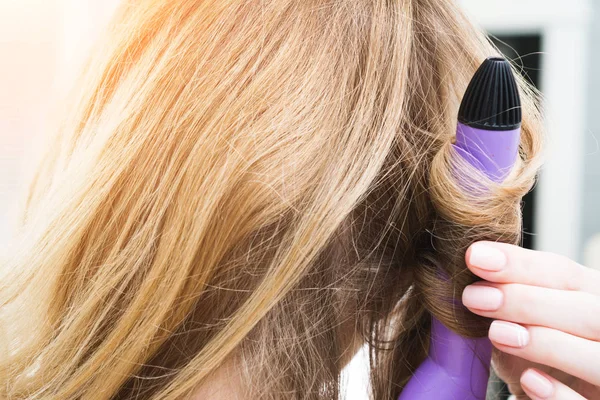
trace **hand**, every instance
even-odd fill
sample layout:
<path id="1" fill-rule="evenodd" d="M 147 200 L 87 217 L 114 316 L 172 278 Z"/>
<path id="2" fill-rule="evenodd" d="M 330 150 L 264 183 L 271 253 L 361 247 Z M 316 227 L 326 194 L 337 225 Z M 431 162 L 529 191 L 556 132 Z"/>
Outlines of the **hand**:
<path id="1" fill-rule="evenodd" d="M 485 280 L 466 287 L 462 297 L 463 303 L 473 313 L 493 319 L 488 335 L 496 350 L 493 364 L 500 377 L 508 383 L 512 393 L 519 398 L 546 399 L 575 400 L 600 400 L 600 272 L 582 266 L 562 256 L 530 250 L 507 244 L 488 242 L 477 242 L 470 247 L 466 255 L 467 266 L 475 274 Z"/>

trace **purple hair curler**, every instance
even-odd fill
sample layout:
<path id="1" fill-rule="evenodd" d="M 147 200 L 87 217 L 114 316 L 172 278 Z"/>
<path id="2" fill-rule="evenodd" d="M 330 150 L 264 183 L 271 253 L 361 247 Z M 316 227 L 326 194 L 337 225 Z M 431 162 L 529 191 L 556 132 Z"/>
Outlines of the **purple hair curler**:
<path id="1" fill-rule="evenodd" d="M 454 148 L 468 162 L 496 182 L 502 182 L 509 172 L 517 159 L 521 132 L 521 107 L 517 84 L 508 62 L 502 58 L 493 57 L 485 60 L 475 74 L 468 86 L 459 109 L 458 123 Z M 485 400 L 489 377 L 492 346 L 487 337 L 473 339 L 462 337 L 449 329 L 433 317 L 428 358 L 419 367 L 400 395 L 399 400 L 420 400 L 425 399 L 448 400 Z"/>

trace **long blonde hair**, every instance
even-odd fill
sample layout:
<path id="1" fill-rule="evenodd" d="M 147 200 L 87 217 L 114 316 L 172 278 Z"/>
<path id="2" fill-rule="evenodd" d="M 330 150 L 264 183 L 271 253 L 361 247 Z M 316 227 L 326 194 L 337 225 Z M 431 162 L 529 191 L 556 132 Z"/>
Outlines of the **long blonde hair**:
<path id="1" fill-rule="evenodd" d="M 8 356 L 0 360 L 0 397 L 14 399 L 183 399 L 231 356 L 241 365 L 250 398 L 337 399 L 340 373 L 357 343 L 369 343 L 374 398 L 394 399 L 425 355 L 431 314 L 464 335 L 483 336 L 488 322 L 468 313 L 447 298 L 459 299 L 463 287 L 475 279 L 464 267 L 464 249 L 476 239 L 519 241 L 520 200 L 533 183 L 538 162 L 540 126 L 535 96 L 521 80 L 524 119 L 520 161 L 507 182 L 499 186 L 478 177 L 485 190 L 465 193 L 455 180 L 451 145 L 460 97 L 480 61 L 498 50 L 447 0 L 251 0 L 139 0 L 125 3 L 87 65 L 56 138 L 31 185 L 24 220 L 7 265 L 13 276 L 3 281 L 4 339 Z M 442 279 L 440 268 L 453 279 Z"/>

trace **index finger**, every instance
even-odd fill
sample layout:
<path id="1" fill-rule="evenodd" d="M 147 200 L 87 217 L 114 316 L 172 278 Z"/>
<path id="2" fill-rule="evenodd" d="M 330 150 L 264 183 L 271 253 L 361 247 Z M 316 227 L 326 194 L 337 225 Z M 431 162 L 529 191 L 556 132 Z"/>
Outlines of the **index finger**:
<path id="1" fill-rule="evenodd" d="M 566 257 L 548 252 L 529 250 L 510 244 L 486 241 L 473 243 L 467 251 L 465 259 L 468 267 L 474 274 L 487 281 L 499 283 L 517 283 L 560 290 L 579 291 L 600 295 L 600 272 L 583 266 Z"/>

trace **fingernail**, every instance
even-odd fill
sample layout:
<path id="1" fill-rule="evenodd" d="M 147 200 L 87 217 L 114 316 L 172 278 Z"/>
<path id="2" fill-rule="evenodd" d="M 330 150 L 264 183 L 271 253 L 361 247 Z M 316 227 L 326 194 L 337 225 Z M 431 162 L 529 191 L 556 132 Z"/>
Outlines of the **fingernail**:
<path id="1" fill-rule="evenodd" d="M 462 297 L 463 305 L 469 308 L 485 311 L 494 311 L 499 309 L 503 302 L 503 292 L 494 287 L 482 285 L 469 285 L 464 289 Z"/>
<path id="2" fill-rule="evenodd" d="M 537 372 L 533 370 L 529 369 L 522 375 L 520 381 L 522 386 L 531 394 L 536 396 L 542 399 L 546 399 L 552 397 L 554 393 L 554 387 L 551 381 L 542 375 Z"/>
<path id="3" fill-rule="evenodd" d="M 472 266 L 488 271 L 496 272 L 502 270 L 507 263 L 507 258 L 504 252 L 485 243 L 477 242 L 470 247 L 469 262 Z"/>
<path id="4" fill-rule="evenodd" d="M 493 321 L 489 330 L 489 338 L 490 340 L 499 344 L 517 348 L 521 348 L 527 345 L 529 341 L 529 333 L 527 329 L 520 325 L 503 321 Z"/>

